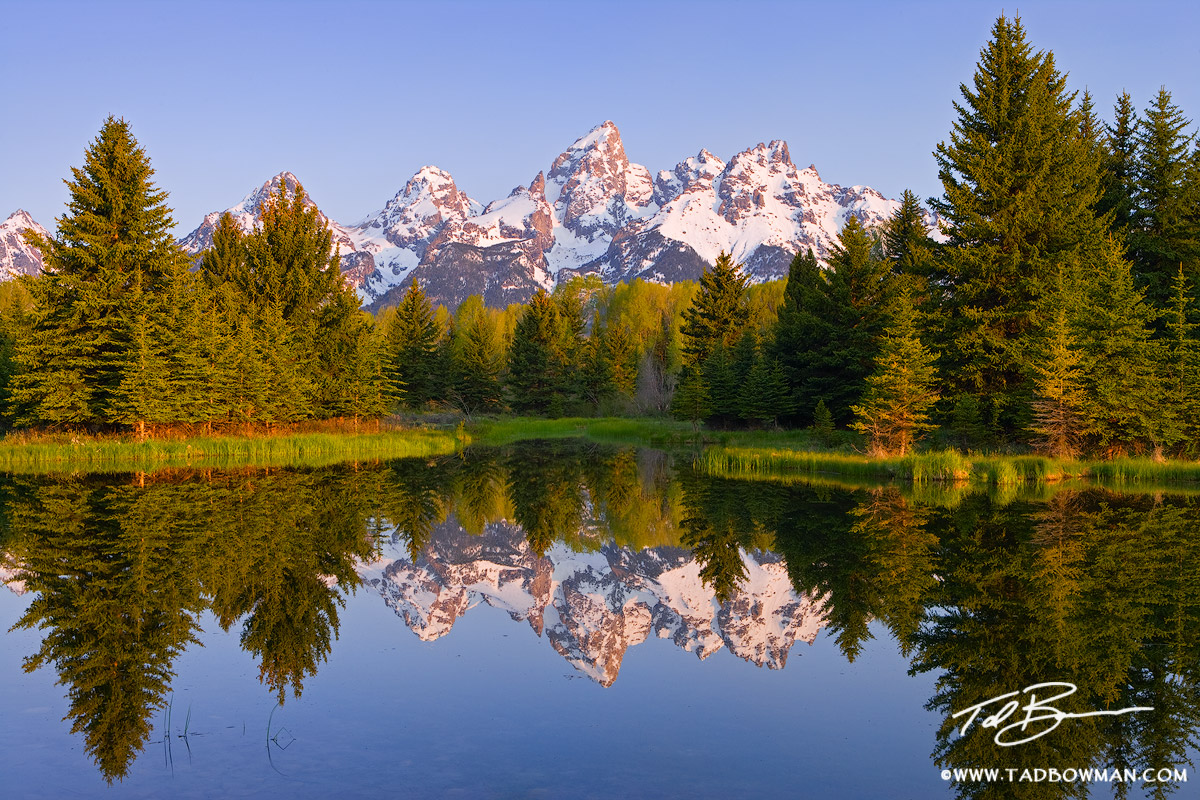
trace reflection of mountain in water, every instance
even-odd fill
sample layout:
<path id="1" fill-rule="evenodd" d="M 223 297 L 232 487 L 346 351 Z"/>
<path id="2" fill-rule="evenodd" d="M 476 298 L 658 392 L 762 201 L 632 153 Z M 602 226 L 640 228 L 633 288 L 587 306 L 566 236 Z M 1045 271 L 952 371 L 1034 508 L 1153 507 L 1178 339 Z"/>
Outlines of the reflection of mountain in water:
<path id="1" fill-rule="evenodd" d="M 526 621 L 577 669 L 606 687 L 615 682 L 627 647 L 641 643 L 652 633 L 704 658 L 725 646 L 736 655 L 759 666 L 781 669 L 795 641 L 813 642 L 825 619 L 823 599 L 796 595 L 782 559 L 772 553 L 740 551 L 748 577 L 731 599 L 722 604 L 700 577 L 700 567 L 686 548 L 662 547 L 638 550 L 609 544 L 593 552 L 575 552 L 559 542 L 540 558 L 533 552 L 521 527 L 504 522 L 489 523 L 481 536 L 469 535 L 453 516 L 435 528 L 428 544 L 414 563 L 402 545 L 385 545 L 379 559 L 358 569 L 364 583 L 376 589 L 416 635 L 427 642 L 445 635 L 464 612 L 481 602 L 508 612 L 515 621 Z"/>
<path id="2" fill-rule="evenodd" d="M 0 583 L 18 595 L 24 594 L 26 587 L 24 580 L 20 579 L 18 575 L 20 570 L 14 565 L 8 563 L 11 557 L 5 553 L 0 553 Z"/>

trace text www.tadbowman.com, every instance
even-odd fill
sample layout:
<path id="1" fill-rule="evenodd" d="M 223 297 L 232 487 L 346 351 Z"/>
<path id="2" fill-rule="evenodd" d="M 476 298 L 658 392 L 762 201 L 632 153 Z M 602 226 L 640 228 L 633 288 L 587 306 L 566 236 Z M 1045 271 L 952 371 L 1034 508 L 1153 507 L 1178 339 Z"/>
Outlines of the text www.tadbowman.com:
<path id="1" fill-rule="evenodd" d="M 1171 768 L 1147 769 L 1097 769 L 1093 768 L 1060 770 L 1055 768 L 1018 769 L 1014 768 L 963 768 L 959 769 L 942 769 L 941 779 L 958 783 L 987 782 L 1114 783 L 1187 783 L 1187 770 Z"/>

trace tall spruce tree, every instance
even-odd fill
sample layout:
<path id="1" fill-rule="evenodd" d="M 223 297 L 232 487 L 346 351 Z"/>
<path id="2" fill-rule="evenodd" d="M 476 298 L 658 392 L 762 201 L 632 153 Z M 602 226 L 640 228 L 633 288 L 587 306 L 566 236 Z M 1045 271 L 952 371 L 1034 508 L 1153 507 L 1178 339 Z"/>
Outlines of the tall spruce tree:
<path id="1" fill-rule="evenodd" d="M 883 226 L 882 244 L 885 257 L 892 266 L 893 272 L 900 277 L 918 300 L 924 300 L 934 267 L 933 254 L 936 244 L 929 235 L 929 228 L 925 221 L 925 214 L 916 195 L 907 188 L 903 193 L 900 206 Z"/>
<path id="2" fill-rule="evenodd" d="M 1103 194 L 1097 206 L 1098 211 L 1112 214 L 1110 230 L 1122 236 L 1130 229 L 1134 215 L 1137 160 L 1137 136 L 1140 123 L 1131 96 L 1123 91 L 1118 97 L 1114 106 L 1114 121 L 1106 126 L 1106 142 L 1104 168 L 1102 179 Z"/>
<path id="3" fill-rule="evenodd" d="M 1165 308 L 1169 301 L 1172 280 L 1180 263 L 1194 284 L 1200 271 L 1200 220 L 1191 196 L 1200 178 L 1195 172 L 1190 150 L 1195 137 L 1189 130 L 1191 123 L 1173 103 L 1170 92 L 1161 87 L 1154 100 L 1146 110 L 1136 137 L 1137 149 L 1135 205 L 1129 239 L 1130 252 L 1140 284 L 1146 291 L 1148 300 L 1157 308 Z"/>
<path id="4" fill-rule="evenodd" d="M 342 280 L 331 232 L 300 184 L 291 189 L 283 180 L 262 207 L 260 226 L 241 240 L 245 251 L 239 252 L 233 227 L 226 222 L 219 226 L 207 269 L 209 284 L 230 287 L 236 300 L 228 305 L 252 316 L 265 386 L 252 417 L 271 423 L 340 413 L 340 394 L 349 379 L 341 360 L 348 341 L 360 342 L 365 333 L 358 318 L 359 302 L 356 293 Z M 227 253 L 219 246 L 228 239 Z"/>
<path id="5" fill-rule="evenodd" d="M 562 362 L 559 346 L 561 327 L 557 305 L 544 290 L 539 290 L 531 299 L 517 323 L 509 353 L 507 385 L 511 408 L 520 413 L 549 413 L 563 380 L 557 371 Z"/>
<path id="6" fill-rule="evenodd" d="M 1165 362 L 1161 370 L 1163 402 L 1160 418 L 1165 424 L 1164 444 L 1174 447 L 1177 453 L 1192 457 L 1200 446 L 1200 395 L 1195 391 L 1200 382 L 1200 341 L 1196 338 L 1199 327 L 1195 321 L 1194 289 L 1179 266 L 1172 286 L 1171 299 L 1165 316 L 1166 340 Z"/>
<path id="7" fill-rule="evenodd" d="M 398 398 L 406 407 L 419 408 L 433 398 L 437 347 L 439 335 L 434 319 L 433 309 L 418 280 L 414 279 L 401 301 L 387 328 L 385 343 L 385 373 L 391 386 L 398 387 Z"/>
<path id="8" fill-rule="evenodd" d="M 44 256 L 44 272 L 29 284 L 36 303 L 30 335 L 16 353 L 22 372 L 15 380 L 14 398 L 25 410 L 25 421 L 55 424 L 104 424 L 118 421 L 113 402 L 123 381 L 135 380 L 127 372 L 138 369 L 139 360 L 127 357 L 132 342 L 139 338 L 152 351 L 162 347 L 153 324 L 135 333 L 131 326 L 141 323 L 143 299 L 152 304 L 173 261 L 181 256 L 170 234 L 173 224 L 164 192 L 155 187 L 149 158 L 133 136 L 126 120 L 109 117 L 85 154 L 83 167 L 72 168 L 67 212 L 59 219 L 55 238 L 28 237 Z"/>
<path id="9" fill-rule="evenodd" d="M 768 350 L 781 364 L 791 397 L 791 406 L 803 410 L 799 415 L 801 424 L 806 425 L 812 422 L 811 413 L 806 411 L 825 399 L 809 397 L 814 388 L 809 383 L 817 361 L 815 348 L 831 339 L 830 308 L 827 280 L 811 248 L 805 252 L 797 254 L 790 263 L 783 299 Z"/>
<path id="10" fill-rule="evenodd" d="M 832 253 L 827 274 L 822 271 L 811 253 L 793 259 L 770 353 L 777 359 L 792 390 L 791 407 L 801 409 L 800 424 L 812 424 L 811 410 L 822 400 L 838 424 L 848 424 L 852 417 L 851 407 L 860 399 L 878 351 L 878 340 L 899 287 L 890 262 L 879 257 L 876 239 L 852 216 L 843 228 Z"/>
<path id="11" fill-rule="evenodd" d="M 498 327 L 478 295 L 472 295 L 457 309 L 453 331 L 448 398 L 452 404 L 468 416 L 480 413 L 499 411 L 502 399 L 501 373 L 504 365 L 503 345 Z"/>
<path id="12" fill-rule="evenodd" d="M 726 252 L 721 252 L 712 267 L 706 267 L 701 276 L 699 293 L 684 313 L 681 329 L 685 367 L 700 367 L 719 343 L 728 348 L 732 348 L 744 331 L 749 321 L 749 312 L 746 302 L 746 294 L 749 278 Z"/>
<path id="13" fill-rule="evenodd" d="M 1115 239 L 1108 239 L 1102 248 L 1088 255 L 1082 265 L 1087 272 L 1076 273 L 1082 282 L 1074 304 L 1073 321 L 1083 358 L 1085 402 L 1082 412 L 1084 433 L 1092 449 L 1107 456 L 1154 450 L 1164 445 L 1164 419 L 1162 415 L 1162 385 L 1157 370 L 1162 360 L 1161 343 L 1151 337 L 1159 314 L 1145 302 L 1144 294 L 1136 287 L 1130 264 L 1124 257 L 1121 246 Z"/>
<path id="14" fill-rule="evenodd" d="M 1031 396 L 1026 360 L 1030 342 L 1040 328 L 1038 301 L 1063 261 L 1099 239 L 1103 225 L 1094 212 L 1101 191 L 1099 170 L 1080 132 L 1080 115 L 1072 110 L 1073 97 L 1049 52 L 1033 52 L 1019 19 L 1001 16 L 992 28 L 992 38 L 982 50 L 971 87 L 961 85 L 962 102 L 954 103 L 957 116 L 948 141 L 940 143 L 934 152 L 944 193 L 931 204 L 942 217 L 949 242 L 938 254 L 950 281 L 947 322 L 941 343 L 944 376 L 956 390 L 977 395 L 989 407 L 987 415 L 1010 435 L 1029 423 Z"/>

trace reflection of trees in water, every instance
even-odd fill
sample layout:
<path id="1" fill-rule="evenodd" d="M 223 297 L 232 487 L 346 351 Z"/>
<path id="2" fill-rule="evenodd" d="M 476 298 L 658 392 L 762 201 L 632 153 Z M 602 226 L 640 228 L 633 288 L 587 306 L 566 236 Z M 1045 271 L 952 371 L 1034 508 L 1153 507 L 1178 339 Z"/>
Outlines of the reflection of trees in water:
<path id="1" fill-rule="evenodd" d="M 242 645 L 260 658 L 260 676 L 283 700 L 288 686 L 299 696 L 304 680 L 326 656 L 338 627 L 337 607 L 358 581 L 352 562 L 371 551 L 353 475 L 322 473 L 244 473 L 156 478 L 142 486 L 109 476 L 51 480 L 10 479 L 15 536 L 9 542 L 27 585 L 36 595 L 17 626 L 44 630 L 41 648 L 26 660 L 27 671 L 53 664 L 68 692 L 73 731 L 82 733 L 88 750 L 108 780 L 123 777 L 150 734 L 154 712 L 166 704 L 174 658 L 196 639 L 199 613 L 209 605 L 224 628 L 243 618 Z"/>
<path id="2" fill-rule="evenodd" d="M 108 779 L 122 776 L 150 734 L 152 710 L 163 703 L 172 676 L 171 662 L 194 638 L 200 604 L 198 585 L 187 576 L 187 562 L 193 553 L 187 541 L 176 542 L 166 512 L 125 487 L 111 487 L 101 480 L 87 478 L 61 482 L 42 489 L 22 485 L 11 511 L 20 537 L 14 541 L 27 586 L 37 594 L 17 626 L 45 631 L 40 650 L 25 660 L 27 672 L 53 663 L 68 694 L 72 731 L 83 734 L 85 745 Z"/>
<path id="3" fill-rule="evenodd" d="M 825 598 L 827 625 L 847 659 L 860 654 L 871 619 L 880 619 L 911 659 L 914 671 L 941 671 L 929 708 L 946 716 L 935 746 L 935 761 L 947 768 L 1140 767 L 1181 766 L 1200 722 L 1200 572 L 1196 570 L 1200 505 L 1195 500 L 1120 497 L 1099 491 L 1058 491 L 1042 504 L 968 493 L 940 506 L 892 486 L 854 492 L 834 488 L 714 479 L 685 468 L 674 474 L 663 455 L 562 441 L 530 443 L 503 451 L 472 450 L 454 457 L 307 471 L 166 474 L 140 484 L 126 477 L 14 478 L 0 485 L 0 528 L 35 597 L 19 625 L 45 631 L 41 648 L 25 662 L 28 670 L 51 663 L 67 687 L 73 724 L 108 779 L 122 777 L 150 734 L 152 716 L 169 695 L 173 659 L 196 638 L 198 615 L 209 606 L 226 630 L 241 622 L 241 644 L 259 660 L 261 678 L 282 703 L 289 687 L 296 696 L 330 651 L 347 592 L 358 586 L 354 559 L 371 557 L 373 532 L 392 531 L 414 558 L 426 552 L 432 530 L 452 512 L 471 534 L 503 519 L 521 523 L 533 550 L 539 554 L 558 541 L 573 549 L 593 549 L 607 540 L 634 547 L 681 544 L 691 549 L 706 583 L 725 601 L 746 577 L 741 550 L 772 550 L 783 557 L 796 592 Z M 960 738 L 948 715 L 998 694 L 1057 679 L 1079 684 L 1068 710 L 1155 706 L 1154 713 L 1068 721 L 1056 732 L 1019 747 L 999 749 L 978 725 Z M 1085 792 L 1079 784 L 975 784 L 955 788 L 962 797 L 1068 797 Z"/>
<path id="4" fill-rule="evenodd" d="M 943 768 L 1154 767 L 1182 766 L 1200 720 L 1196 675 L 1196 631 L 1200 618 L 1200 595 L 1195 591 L 1194 566 L 1199 544 L 1192 536 L 1198 515 L 1195 501 L 1120 498 L 1106 493 L 1061 491 L 1043 505 L 1016 502 L 1000 506 L 982 495 L 970 496 L 956 510 L 939 512 L 932 526 L 940 540 L 935 564 L 941 580 L 926 600 L 926 621 L 915 638 L 914 670 L 944 670 L 929 707 L 946 715 L 934 756 Z M 1002 693 L 1046 681 L 1068 681 L 1080 687 L 1077 694 L 1060 702 L 1061 709 L 1080 712 L 1154 705 L 1154 713 L 1066 721 L 1054 732 L 1019 747 L 1001 748 L 977 724 L 962 737 L 948 715 Z M 1041 783 L 1022 786 L 1023 797 L 1085 796 L 1086 785 Z M 1007 784 L 970 783 L 957 788 L 962 797 L 1012 797 L 1015 789 Z M 1173 791 L 1170 785 L 1158 784 L 1151 790 L 1160 795 Z"/>
<path id="5" fill-rule="evenodd" d="M 1100 491 L 1058 491 L 1041 503 L 1014 501 L 1013 496 L 959 495 L 943 506 L 915 501 L 894 486 L 851 492 L 809 486 L 735 482 L 684 474 L 684 539 L 702 565 L 707 581 L 720 592 L 733 591 L 741 574 L 730 556 L 753 539 L 770 542 L 785 559 L 796 591 L 825 596 L 828 627 L 847 659 L 859 655 L 872 618 L 883 622 L 918 671 L 943 671 L 928 708 L 945 715 L 934 754 L 940 768 L 1044 768 L 1184 766 L 1200 725 L 1197 640 L 1200 634 L 1200 572 L 1196 571 L 1200 502 L 1180 499 L 1127 498 Z M 1000 748 L 978 723 L 961 738 L 950 714 L 1000 694 L 1045 681 L 1073 681 L 1080 689 L 1061 706 L 1077 712 L 1153 705 L 1155 712 L 1067 721 L 1055 732 L 1018 747 Z M 1085 797 L 1086 784 L 1013 784 L 980 782 L 955 787 L 962 797 Z M 1163 797 L 1178 787 L 1157 783 L 1148 791 Z"/>
<path id="6" fill-rule="evenodd" d="M 507 483 L 516 521 L 523 529 L 534 553 L 540 557 L 557 541 L 571 541 L 579 534 L 583 517 L 585 494 L 582 470 L 582 450 L 573 442 L 530 442 L 515 446 L 506 460 L 508 478 Z"/>

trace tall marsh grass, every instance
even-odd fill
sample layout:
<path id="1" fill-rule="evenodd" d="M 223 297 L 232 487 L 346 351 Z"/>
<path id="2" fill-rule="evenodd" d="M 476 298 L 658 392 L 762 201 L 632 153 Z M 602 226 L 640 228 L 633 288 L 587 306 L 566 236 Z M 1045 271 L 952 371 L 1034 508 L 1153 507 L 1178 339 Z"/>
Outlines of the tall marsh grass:
<path id="1" fill-rule="evenodd" d="M 316 432 L 255 436 L 201 436 L 172 441 L 150 440 L 144 442 L 76 437 L 60 441 L 24 441 L 18 436 L 0 441 L 0 471 L 26 473 L 96 471 L 146 471 L 170 467 L 198 466 L 213 467 L 258 466 L 276 467 L 319 466 L 361 459 L 424 457 L 453 453 L 471 443 L 463 431 L 415 429 L 353 434 Z"/>
<path id="2" fill-rule="evenodd" d="M 714 447 L 708 449 L 696 459 L 697 466 L 706 473 L 726 477 L 760 478 L 772 475 L 836 475 L 850 477 L 903 480 L 914 484 L 975 482 L 998 486 L 1050 483 L 1087 475 L 1086 465 L 1038 456 L 966 456 L 955 450 L 946 450 L 889 458 L 872 458 L 858 454 L 736 447 Z"/>

